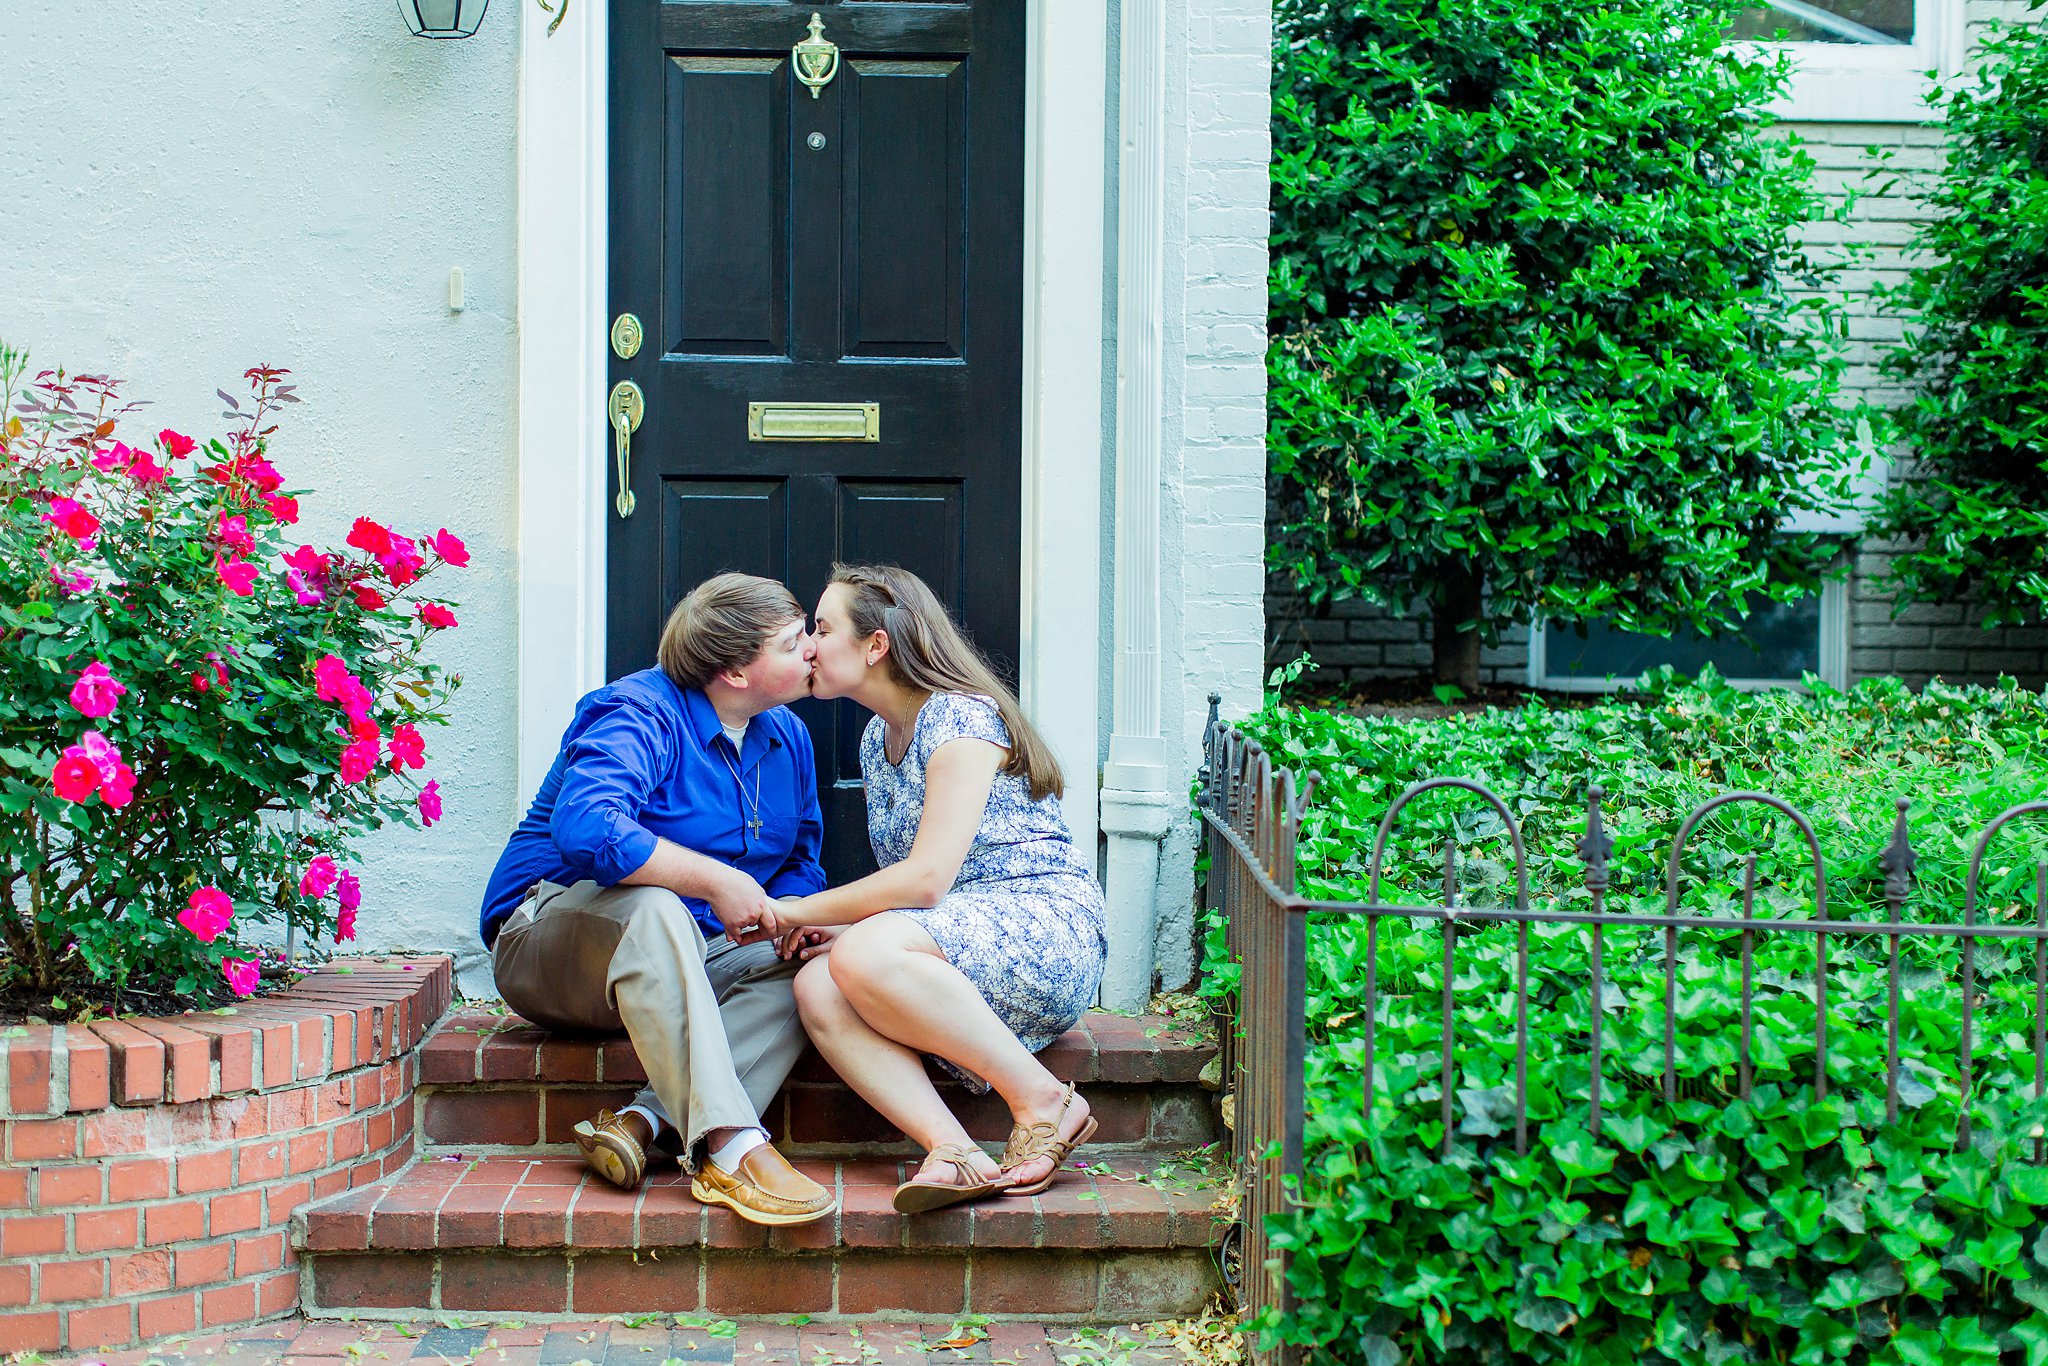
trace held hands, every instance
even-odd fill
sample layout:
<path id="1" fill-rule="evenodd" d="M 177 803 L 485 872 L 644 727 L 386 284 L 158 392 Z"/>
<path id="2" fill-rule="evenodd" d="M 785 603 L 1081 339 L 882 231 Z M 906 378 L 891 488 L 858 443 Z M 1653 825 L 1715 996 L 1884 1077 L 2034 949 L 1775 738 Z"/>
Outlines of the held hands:
<path id="1" fill-rule="evenodd" d="M 734 944 L 742 945 L 776 939 L 785 931 L 776 914 L 777 904 L 753 878 L 734 869 L 732 875 L 709 900 L 711 908 Z"/>
<path id="2" fill-rule="evenodd" d="M 829 953 L 833 942 L 847 927 L 843 925 L 827 926 L 801 926 L 788 930 L 783 936 L 777 950 L 779 956 L 784 959 L 795 958 L 801 962 Z"/>

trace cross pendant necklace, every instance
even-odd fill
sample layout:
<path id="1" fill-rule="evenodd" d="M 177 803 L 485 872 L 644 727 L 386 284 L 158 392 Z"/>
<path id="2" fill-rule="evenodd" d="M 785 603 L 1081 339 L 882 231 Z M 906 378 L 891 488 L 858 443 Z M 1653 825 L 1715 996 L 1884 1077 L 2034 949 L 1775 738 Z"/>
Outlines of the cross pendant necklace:
<path id="1" fill-rule="evenodd" d="M 724 753 L 720 751 L 719 756 L 735 779 L 736 788 L 743 802 L 750 810 L 743 812 L 743 821 L 749 840 L 756 840 L 760 837 L 763 821 L 760 813 L 761 769 L 757 765 L 755 787 L 752 800 L 748 803 L 746 790 L 739 770 Z"/>

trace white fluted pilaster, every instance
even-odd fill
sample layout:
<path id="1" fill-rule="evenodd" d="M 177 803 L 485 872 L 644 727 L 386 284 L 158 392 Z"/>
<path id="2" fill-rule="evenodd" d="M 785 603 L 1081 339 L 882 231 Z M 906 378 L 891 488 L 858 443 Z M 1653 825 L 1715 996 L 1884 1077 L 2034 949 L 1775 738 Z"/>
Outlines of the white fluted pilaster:
<path id="1" fill-rule="evenodd" d="M 1112 738 L 1103 777 L 1102 820 L 1110 841 L 1107 875 L 1109 958 L 1103 989 L 1103 1003 L 1117 1009 L 1142 1009 L 1152 989 L 1159 846 L 1173 813 L 1160 720 L 1160 497 L 1164 346 L 1165 156 L 1165 0 L 1123 0 L 1121 41 L 1118 269 L 1118 442 L 1115 488 L 1115 586 Z"/>

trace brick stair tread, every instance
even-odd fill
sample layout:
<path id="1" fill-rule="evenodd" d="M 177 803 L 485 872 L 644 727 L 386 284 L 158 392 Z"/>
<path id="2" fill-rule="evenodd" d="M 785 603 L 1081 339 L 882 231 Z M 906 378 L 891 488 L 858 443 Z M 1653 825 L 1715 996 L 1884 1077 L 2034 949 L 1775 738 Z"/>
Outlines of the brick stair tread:
<path id="1" fill-rule="evenodd" d="M 512 1015 L 457 1011 L 445 1017 L 421 1048 L 421 1082 L 429 1087 L 484 1083 L 537 1083 L 545 1085 L 637 1084 L 646 1080 L 630 1041 L 623 1036 L 557 1034 Z M 1075 1083 L 1192 1083 L 1217 1048 L 1206 1031 L 1160 1016 L 1126 1016 L 1094 1011 L 1038 1055 L 1050 1069 Z M 814 1050 L 807 1050 L 792 1075 L 792 1081 L 834 1083 L 837 1077 Z"/>
<path id="2" fill-rule="evenodd" d="M 724 1208 L 700 1205 L 689 1195 L 688 1178 L 674 1167 L 654 1171 L 638 1192 L 621 1192 L 588 1171 L 577 1157 L 492 1156 L 471 1160 L 423 1158 L 388 1180 L 310 1205 L 294 1222 L 294 1244 L 307 1254 L 399 1251 L 572 1250 L 578 1253 L 685 1247 L 735 1251 L 863 1249 L 1089 1250 L 1209 1247 L 1219 1240 L 1226 1219 L 1214 1208 L 1227 1185 L 1220 1175 L 1196 1175 L 1179 1165 L 1167 1181 L 1139 1180 L 1140 1173 L 1157 1172 L 1167 1155 L 1123 1153 L 1063 1173 L 1051 1189 L 1036 1197 L 1006 1197 L 908 1217 L 891 1207 L 893 1188 L 915 1165 L 890 1159 L 796 1160 L 794 1165 L 839 1194 L 839 1211 L 812 1224 L 771 1229 L 743 1221 Z"/>

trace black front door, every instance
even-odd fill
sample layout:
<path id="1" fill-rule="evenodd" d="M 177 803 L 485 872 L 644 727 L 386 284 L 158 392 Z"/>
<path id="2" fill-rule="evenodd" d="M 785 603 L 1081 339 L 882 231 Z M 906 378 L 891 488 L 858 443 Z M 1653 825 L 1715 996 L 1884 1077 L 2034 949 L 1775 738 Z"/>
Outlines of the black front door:
<path id="1" fill-rule="evenodd" d="M 611 31 L 610 313 L 636 315 L 643 339 L 635 356 L 611 359 L 611 379 L 639 385 L 645 415 L 630 444 L 631 515 L 619 515 L 616 460 L 609 495 L 608 675 L 649 666 L 665 613 L 693 583 L 727 568 L 780 578 L 811 607 L 834 561 L 897 563 L 922 575 L 1013 680 L 1019 628 L 1024 0 L 792 4 L 697 0 L 613 0 Z M 799 704 L 816 742 L 830 872 L 837 881 L 870 868 L 857 748 L 866 713 L 841 702 Z"/>

